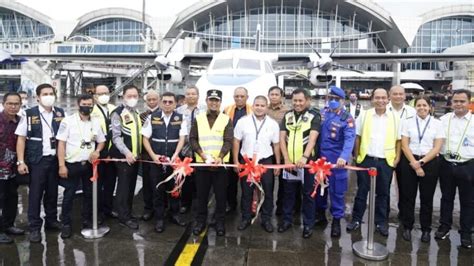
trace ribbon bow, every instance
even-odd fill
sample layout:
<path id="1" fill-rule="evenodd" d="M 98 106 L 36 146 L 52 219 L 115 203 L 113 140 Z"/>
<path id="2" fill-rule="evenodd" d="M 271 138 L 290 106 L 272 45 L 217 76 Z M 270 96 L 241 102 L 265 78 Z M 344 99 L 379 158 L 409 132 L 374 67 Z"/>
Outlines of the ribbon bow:
<path id="1" fill-rule="evenodd" d="M 328 182 L 328 178 L 331 174 L 331 169 L 333 166 L 331 163 L 327 162 L 325 157 L 323 157 L 318 159 L 314 162 L 315 161 L 311 161 L 308 163 L 310 167 L 308 171 L 312 174 L 314 174 L 314 189 L 311 195 L 314 198 L 316 195 L 318 186 L 320 186 L 320 195 L 324 197 L 324 192 L 325 188 L 329 186 Z"/>
<path id="2" fill-rule="evenodd" d="M 182 187 L 185 181 L 185 177 L 191 174 L 194 170 L 190 165 L 191 161 L 192 163 L 192 158 L 187 157 L 186 156 L 182 162 L 180 158 L 176 158 L 175 162 L 172 166 L 174 170 L 172 174 L 159 183 L 157 184 L 156 189 L 158 189 L 160 185 L 161 185 L 169 181 L 174 178 L 175 180 L 175 185 L 171 191 L 166 191 L 171 194 L 172 197 L 177 198 L 180 196 Z"/>
<path id="3" fill-rule="evenodd" d="M 90 179 L 91 182 L 96 182 L 98 179 L 98 166 L 101 161 L 97 159 L 92 162 L 93 171 L 93 175 Z"/>

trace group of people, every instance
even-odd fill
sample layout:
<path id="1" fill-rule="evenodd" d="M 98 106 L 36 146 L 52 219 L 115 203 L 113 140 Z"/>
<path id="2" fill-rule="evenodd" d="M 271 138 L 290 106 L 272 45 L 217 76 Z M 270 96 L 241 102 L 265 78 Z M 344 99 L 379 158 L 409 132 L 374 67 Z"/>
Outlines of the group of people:
<path id="1" fill-rule="evenodd" d="M 92 162 L 98 159 L 121 159 L 99 164 L 99 224 L 107 217 L 117 218 L 120 224 L 131 229 L 138 229 L 140 223 L 132 214 L 135 187 L 140 167 L 143 183 L 144 212 L 141 218 L 146 221 L 155 218 L 155 231 L 162 234 L 168 222 L 181 226 L 187 225 L 181 216 L 195 206 L 194 235 L 200 235 L 208 225 L 208 210 L 211 187 L 215 197 L 215 210 L 211 219 L 218 236 L 225 236 L 225 215 L 237 209 L 239 182 L 241 190 L 240 206 L 241 220 L 237 230 L 244 230 L 250 226 L 255 215 L 260 214 L 260 224 L 265 232 L 273 232 L 272 216 L 276 205 L 276 214 L 282 216 L 276 231 L 283 233 L 292 227 L 295 213 L 302 212 L 304 238 L 312 237 L 313 227 L 329 223 L 326 214 L 330 197 L 331 237 L 341 236 L 341 220 L 345 215 L 345 194 L 348 188 L 348 173 L 344 166 L 353 163 L 364 168 L 377 167 L 375 219 L 376 232 L 388 237 L 388 219 L 390 207 L 390 186 L 395 172 L 399 193 L 398 206 L 403 239 L 410 241 L 414 223 L 416 195 L 420 191 L 420 207 L 421 241 L 429 243 L 435 189 L 439 181 L 442 194 L 440 225 L 435 234 L 435 239 L 445 239 L 450 233 L 456 187 L 459 191 L 461 246 L 472 248 L 471 228 L 474 224 L 474 125 L 469 108 L 470 92 L 466 90 L 453 91 L 452 111 L 439 119 L 431 116 L 431 99 L 421 96 L 415 99 L 414 108 L 406 105 L 404 87 L 394 86 L 388 90 L 376 88 L 371 95 L 372 107 L 365 111 L 354 92 L 348 93 L 349 103 L 345 103 L 346 91 L 333 85 L 326 97 L 326 105 L 322 111 L 311 107 L 311 96 L 307 90 L 297 89 L 291 93 L 291 107 L 285 106 L 284 91 L 276 86 L 269 88 L 268 95 L 259 95 L 249 103 L 248 91 L 241 86 L 233 91 L 234 104 L 221 109 L 222 91 L 210 89 L 205 96 L 205 105 L 198 104 L 199 91 L 194 85 L 185 89 L 185 104 L 177 108 L 177 96 L 169 91 L 159 95 L 153 89 L 145 94 L 146 110 L 140 113 L 137 108 L 141 91 L 134 85 L 124 87 L 122 103 L 117 106 L 110 104 L 109 88 L 102 85 L 96 86 L 93 94 L 80 95 L 77 99 L 78 111 L 70 116 L 56 105 L 56 91 L 50 84 L 41 84 L 36 90 L 38 105 L 20 112 L 23 98 L 17 93 L 7 93 L 3 99 L 4 110 L 0 116 L 0 153 L 0 243 L 12 243 L 10 236 L 25 233 L 14 225 L 18 202 L 16 175 L 29 175 L 29 202 L 28 207 L 29 241 L 40 242 L 43 220 L 40 216 L 41 201 L 45 212 L 44 226 L 46 230 L 60 230 L 62 238 L 71 238 L 73 221 L 71 214 L 76 189 L 82 184 L 83 198 L 81 221 L 83 227 L 91 227 L 92 197 Z M 287 169 L 266 171 L 259 180 L 265 194 L 260 213 L 254 213 L 255 187 L 244 179 L 239 179 L 239 169 L 219 167 L 224 163 L 242 164 L 246 156 L 257 160 L 259 164 L 291 164 Z M 179 198 L 167 193 L 175 186 L 172 181 L 158 186 L 174 169 L 167 164 L 184 157 L 191 157 L 196 162 L 210 165 L 196 168 L 194 173 L 186 178 Z M 351 217 L 346 229 L 349 233 L 360 228 L 367 204 L 367 195 L 370 189 L 370 178 L 367 171 L 357 171 L 357 190 Z M 329 187 L 319 187 L 314 198 L 314 176 L 304 166 L 322 156 L 334 166 L 328 179 Z M 57 212 L 58 184 L 64 187 L 60 223 Z M 278 197 L 274 205 L 273 193 L 278 179 Z"/>

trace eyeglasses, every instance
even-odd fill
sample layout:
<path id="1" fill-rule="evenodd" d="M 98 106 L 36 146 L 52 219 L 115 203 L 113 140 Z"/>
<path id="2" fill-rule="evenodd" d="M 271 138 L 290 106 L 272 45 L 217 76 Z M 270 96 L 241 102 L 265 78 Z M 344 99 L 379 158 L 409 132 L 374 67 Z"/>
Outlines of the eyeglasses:
<path id="1" fill-rule="evenodd" d="M 174 101 L 163 100 L 162 103 L 166 105 L 169 105 L 174 104 Z"/>
<path id="2" fill-rule="evenodd" d="M 11 106 L 16 107 L 21 105 L 21 103 L 17 103 L 7 102 L 8 103 L 4 103 L 4 105 L 9 106 Z"/>

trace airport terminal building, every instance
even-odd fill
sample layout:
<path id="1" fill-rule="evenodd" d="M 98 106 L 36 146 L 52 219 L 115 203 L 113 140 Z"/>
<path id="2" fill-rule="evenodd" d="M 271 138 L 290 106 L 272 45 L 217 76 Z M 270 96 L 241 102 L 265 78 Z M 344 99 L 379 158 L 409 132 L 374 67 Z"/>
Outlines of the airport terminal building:
<path id="1" fill-rule="evenodd" d="M 255 48 L 255 35 L 258 27 L 261 31 L 261 51 L 280 54 L 311 53 L 309 43 L 321 53 L 329 53 L 335 49 L 335 53 L 440 53 L 450 49 L 466 53 L 474 53 L 474 4 L 467 0 L 464 4 L 450 5 L 448 0 L 444 6 L 432 8 L 427 4 L 421 7 L 415 16 L 405 17 L 391 13 L 391 6 L 384 6 L 373 1 L 293 0 L 215 0 L 197 1 L 174 17 L 157 17 L 148 11 L 146 15 L 140 11 L 123 8 L 112 8 L 93 10 L 67 22 L 61 21 L 14 1 L 0 0 L 0 49 L 13 53 L 30 54 L 50 54 L 131 53 L 164 52 L 177 36 L 182 37 L 172 49 L 184 53 L 213 53 L 228 49 L 240 48 L 251 49 Z M 116 86 L 143 68 L 143 63 L 130 61 L 91 63 L 85 62 L 4 62 L 0 64 L 0 87 L 2 91 L 10 90 L 36 82 L 42 71 L 60 86 L 65 92 L 74 93 L 91 83 L 100 82 Z M 454 87 L 474 89 L 474 62 L 449 63 L 421 62 L 398 64 L 359 64 L 346 66 L 365 72 L 361 74 L 345 70 L 334 70 L 334 76 L 346 89 L 363 89 L 389 85 L 393 82 L 418 82 L 427 89 L 442 90 L 452 83 Z M 189 62 L 192 70 L 180 84 L 166 85 L 178 90 L 195 81 L 202 68 L 193 68 L 194 62 Z M 285 80 L 285 86 L 311 86 L 304 80 L 293 76 Z M 305 66 L 276 66 L 276 70 L 290 68 L 305 73 Z M 147 79 L 146 86 L 159 86 Z M 152 78 L 154 72 L 145 72 Z"/>

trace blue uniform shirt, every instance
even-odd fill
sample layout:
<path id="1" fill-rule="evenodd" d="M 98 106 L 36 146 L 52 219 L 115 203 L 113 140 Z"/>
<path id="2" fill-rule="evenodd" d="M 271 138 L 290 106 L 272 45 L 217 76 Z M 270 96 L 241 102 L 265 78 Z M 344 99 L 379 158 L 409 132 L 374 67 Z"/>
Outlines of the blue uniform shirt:
<path id="1" fill-rule="evenodd" d="M 337 112 L 331 112 L 329 108 L 325 108 L 321 114 L 322 118 L 320 136 L 320 153 L 321 157 L 326 157 L 329 162 L 335 163 L 339 157 L 349 162 L 352 153 L 356 135 L 355 128 L 355 122 L 350 114 L 345 110 L 341 110 Z"/>

